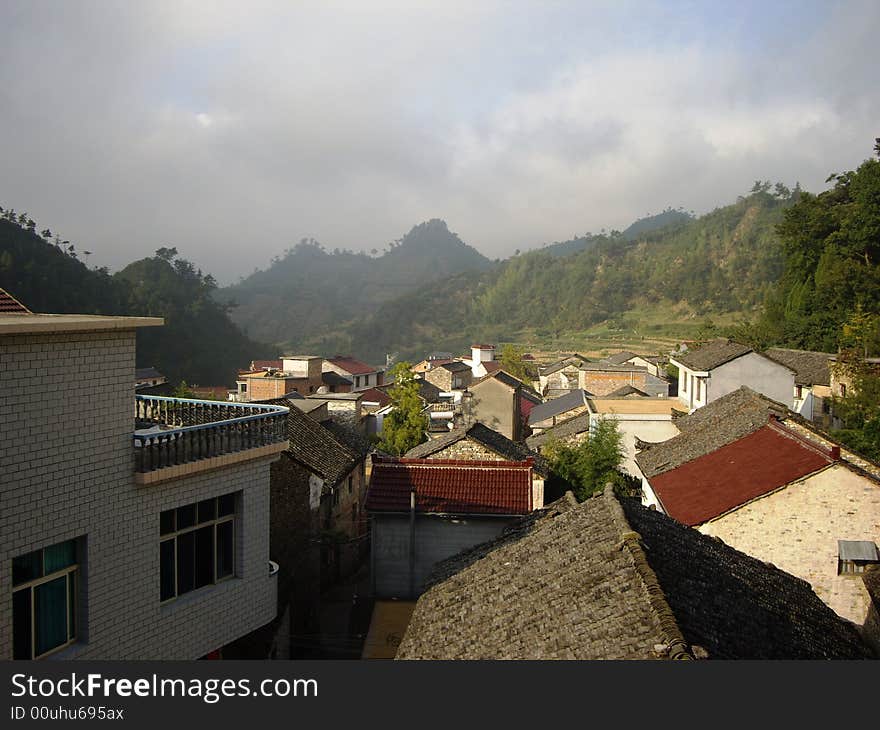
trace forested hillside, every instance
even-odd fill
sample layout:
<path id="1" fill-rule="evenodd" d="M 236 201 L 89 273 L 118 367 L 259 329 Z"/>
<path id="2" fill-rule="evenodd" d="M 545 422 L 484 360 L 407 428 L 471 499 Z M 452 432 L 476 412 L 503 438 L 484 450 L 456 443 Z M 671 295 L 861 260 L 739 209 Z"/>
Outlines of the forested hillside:
<path id="1" fill-rule="evenodd" d="M 235 304 L 231 314 L 235 321 L 251 336 L 264 341 L 296 347 L 302 342 L 328 335 L 332 338 L 340 333 L 346 323 L 372 313 L 385 302 L 417 290 L 424 284 L 466 271 L 482 271 L 490 266 L 490 261 L 450 231 L 444 221 L 435 219 L 415 226 L 400 240 L 393 242 L 380 257 L 340 250 L 326 251 L 317 241 L 306 239 L 289 249 L 266 270 L 254 273 L 236 285 L 217 292 L 219 301 Z"/>
<path id="2" fill-rule="evenodd" d="M 578 331 L 618 315 L 636 305 L 656 306 L 669 301 L 686 303 L 698 316 L 721 312 L 755 313 L 782 273 L 782 249 L 774 227 L 801 193 L 778 185 L 772 193 L 770 183 L 757 183 L 750 195 L 695 220 L 683 214 L 667 226 L 628 238 L 619 232 L 594 237 L 589 249 L 562 257 L 542 250 L 515 256 L 493 271 L 452 279 L 384 304 L 375 315 L 357 323 L 347 332 L 351 349 L 375 360 L 390 351 L 413 356 L 426 349 L 460 347 L 468 338 L 512 340 L 526 330 L 539 339 L 551 339 L 563 331 Z"/>
<path id="3" fill-rule="evenodd" d="M 89 269 L 81 259 L 89 255 L 85 250 L 77 252 L 74 245 L 55 236 L 48 229 L 37 234 L 35 223 L 26 215 L 0 209 L 0 284 L 34 312 L 150 316 L 165 317 L 165 327 L 143 329 L 138 332 L 137 366 L 157 366 L 173 383 L 182 380 L 205 385 L 232 385 L 237 368 L 255 358 L 274 354 L 274 350 L 249 340 L 233 324 L 223 308 L 210 295 L 215 287 L 212 277 L 194 269 L 190 262 L 177 258 L 175 249 L 159 249 L 156 256 L 135 262 L 111 277 L 106 269 Z"/>

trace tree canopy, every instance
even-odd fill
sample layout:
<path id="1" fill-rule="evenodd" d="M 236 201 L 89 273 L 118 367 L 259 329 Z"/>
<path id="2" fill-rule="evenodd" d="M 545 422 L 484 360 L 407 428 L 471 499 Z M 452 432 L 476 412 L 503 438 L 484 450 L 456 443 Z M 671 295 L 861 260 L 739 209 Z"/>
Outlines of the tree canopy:
<path id="1" fill-rule="evenodd" d="M 427 440 L 426 432 L 429 420 L 422 412 L 423 405 L 419 395 L 419 388 L 409 362 L 403 361 L 396 364 L 390 369 L 388 375 L 394 382 L 394 386 L 387 391 L 394 408 L 384 418 L 378 448 L 396 456 L 401 456 L 411 449 Z"/>
<path id="2" fill-rule="evenodd" d="M 606 484 L 611 483 L 618 487 L 623 487 L 626 483 L 625 477 L 619 470 L 623 457 L 622 436 L 614 419 L 599 419 L 587 439 L 575 445 L 571 445 L 558 441 L 551 441 L 544 449 L 544 455 L 548 458 L 552 475 L 551 480 L 562 480 L 581 501 L 603 490 Z M 559 490 L 560 484 L 551 485 L 555 490 Z"/>

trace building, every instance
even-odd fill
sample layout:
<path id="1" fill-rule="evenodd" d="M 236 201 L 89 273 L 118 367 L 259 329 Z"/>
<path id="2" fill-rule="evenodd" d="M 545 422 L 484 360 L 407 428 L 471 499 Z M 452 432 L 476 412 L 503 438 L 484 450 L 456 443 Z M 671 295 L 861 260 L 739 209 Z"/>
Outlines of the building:
<path id="1" fill-rule="evenodd" d="M 456 361 L 437 364 L 422 373 L 423 379 L 437 386 L 441 392 L 448 392 L 464 390 L 470 385 L 473 379 L 471 367 L 464 362 Z"/>
<path id="2" fill-rule="evenodd" d="M 585 362 L 579 368 L 579 374 L 578 387 L 587 391 L 596 396 L 605 396 L 626 386 L 631 386 L 652 397 L 666 397 L 669 393 L 669 382 L 664 378 L 653 375 L 644 367 L 627 363 L 621 364 L 615 364 L 603 362 Z"/>
<path id="3" fill-rule="evenodd" d="M 542 495 L 536 495 L 532 473 L 533 461 L 394 459 L 374 456 L 366 507 L 371 517 L 371 567 L 372 593 L 379 598 L 399 597 L 412 598 L 421 593 L 425 581 L 436 563 L 474 545 L 498 536 L 510 522 L 542 506 Z"/>
<path id="4" fill-rule="evenodd" d="M 831 659 L 865 659 L 873 656 L 853 625 L 839 618 L 818 599 L 806 582 L 629 500 L 616 498 L 610 489 L 578 505 L 570 495 L 514 523 L 497 538 L 439 563 L 418 601 L 396 655 L 398 659 Z"/>
<path id="5" fill-rule="evenodd" d="M 135 371 L 135 379 L 136 387 L 154 386 L 163 384 L 167 382 L 167 378 L 159 371 L 154 367 L 148 367 L 146 368 L 137 368 Z"/>
<path id="6" fill-rule="evenodd" d="M 0 316 L 0 356 L 5 372 L 0 381 L 0 432 L 5 436 L 0 456 L 0 651 L 0 658 L 193 659 L 212 653 L 276 617 L 276 569 L 269 557 L 269 469 L 287 445 L 283 430 L 286 408 L 135 395 L 135 340 L 137 328 L 163 324 L 158 318 L 18 314 Z"/>
<path id="7" fill-rule="evenodd" d="M 539 368 L 538 372 L 539 392 L 546 397 L 554 398 L 576 389 L 580 388 L 580 368 L 582 364 L 589 362 L 589 359 L 576 353 L 564 357 L 553 363 Z"/>
<path id="8" fill-rule="evenodd" d="M 253 361 L 252 365 L 259 364 L 261 368 L 239 373 L 237 380 L 237 389 L 234 395 L 235 400 L 241 402 L 260 402 L 281 398 L 292 392 L 305 396 L 316 392 L 324 385 L 321 368 L 322 358 L 310 355 L 284 355 L 281 359 L 281 370 L 267 365 L 277 361 Z"/>
<path id="9" fill-rule="evenodd" d="M 495 345 L 487 344 L 474 344 L 471 348 L 471 354 L 470 358 L 463 357 L 459 359 L 471 368 L 473 379 L 483 378 L 487 375 L 498 371 L 502 364 L 495 359 L 496 349 Z"/>
<path id="10" fill-rule="evenodd" d="M 366 364 L 349 356 L 337 356 L 324 360 L 322 368 L 325 372 L 332 371 L 352 382 L 352 391 L 366 390 L 383 384 L 384 370 Z"/>
<path id="11" fill-rule="evenodd" d="M 870 600 L 857 574 L 864 566 L 843 567 L 841 561 L 854 560 L 845 552 L 857 543 L 880 543 L 880 482 L 877 465 L 870 465 L 812 429 L 810 422 L 745 387 L 675 422 L 682 434 L 666 442 L 647 446 L 636 458 L 644 476 L 642 501 L 761 560 L 765 560 L 809 582 L 816 594 L 840 615 L 863 627 L 866 622 Z"/>
<path id="12" fill-rule="evenodd" d="M 465 425 L 470 425 L 475 422 L 479 422 L 515 441 L 522 441 L 526 434 L 526 419 L 523 414 L 529 409 L 523 406 L 523 392 L 529 390 L 529 386 L 501 369 L 474 382 L 462 398 L 462 415 Z"/>
<path id="13" fill-rule="evenodd" d="M 825 425 L 830 425 L 831 369 L 831 362 L 835 359 L 835 355 L 827 353 L 779 348 L 771 348 L 766 351 L 766 355 L 793 370 L 795 374 L 792 410 L 807 419 Z"/>
<path id="14" fill-rule="evenodd" d="M 678 400 L 691 412 L 745 385 L 771 399 L 790 406 L 795 392 L 795 373 L 793 369 L 753 350 L 751 347 L 725 339 L 715 339 L 670 356 L 670 364 L 679 369 Z"/>
<path id="15" fill-rule="evenodd" d="M 558 423 L 565 421 L 590 410 L 588 398 L 591 394 L 581 389 L 574 389 L 567 394 L 542 403 L 531 408 L 528 420 L 528 425 L 534 434 L 553 427 Z"/>

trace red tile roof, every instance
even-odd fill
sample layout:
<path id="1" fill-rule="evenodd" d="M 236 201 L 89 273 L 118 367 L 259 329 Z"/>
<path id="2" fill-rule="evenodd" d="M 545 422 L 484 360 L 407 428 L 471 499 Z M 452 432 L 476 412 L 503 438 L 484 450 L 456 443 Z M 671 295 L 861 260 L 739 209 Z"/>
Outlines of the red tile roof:
<path id="1" fill-rule="evenodd" d="M 31 314 L 30 310 L 22 304 L 10 294 L 0 287 L 0 314 Z"/>
<path id="2" fill-rule="evenodd" d="M 332 363 L 336 366 L 349 373 L 356 375 L 367 374 L 377 372 L 377 368 L 366 364 L 351 357 L 337 356 L 333 358 L 328 358 L 328 362 Z"/>
<path id="3" fill-rule="evenodd" d="M 359 393 L 364 397 L 362 402 L 369 403 L 378 402 L 381 408 L 391 403 L 391 398 L 384 392 L 375 388 L 370 388 Z"/>
<path id="4" fill-rule="evenodd" d="M 488 361 L 480 363 L 485 367 L 487 374 L 491 374 L 501 369 L 502 365 L 500 361 Z"/>
<path id="5" fill-rule="evenodd" d="M 410 508 L 410 492 L 414 487 L 416 495 L 416 511 L 426 513 L 505 515 L 527 514 L 532 511 L 532 460 L 518 461 L 482 461 L 431 459 L 393 459 L 374 456 L 370 485 L 366 501 L 367 510 L 382 512 L 407 512 Z"/>
<path id="6" fill-rule="evenodd" d="M 680 522 L 691 526 L 698 525 L 825 467 L 835 461 L 835 455 L 803 440 L 780 424 L 771 423 L 712 452 L 650 479 L 650 485 L 668 514 Z"/>

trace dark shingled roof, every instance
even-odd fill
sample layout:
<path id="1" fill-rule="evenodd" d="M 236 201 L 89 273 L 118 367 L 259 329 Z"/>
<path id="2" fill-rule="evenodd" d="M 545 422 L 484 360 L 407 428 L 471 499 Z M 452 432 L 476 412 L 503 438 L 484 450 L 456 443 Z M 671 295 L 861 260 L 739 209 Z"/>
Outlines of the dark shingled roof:
<path id="1" fill-rule="evenodd" d="M 323 383 L 329 386 L 352 385 L 352 380 L 345 377 L 333 371 L 325 371 L 321 373 L 322 384 Z"/>
<path id="2" fill-rule="evenodd" d="M 518 387 L 524 391 L 528 391 L 537 395 L 531 385 L 514 377 L 502 369 L 500 369 L 486 375 L 472 383 L 470 387 L 472 388 L 491 379 L 495 379 L 514 389 Z M 485 365 L 489 363 L 482 363 Z"/>
<path id="3" fill-rule="evenodd" d="M 423 513 L 499 515 L 525 515 L 533 510 L 532 485 L 532 461 L 475 461 L 444 459 L 439 460 L 386 458 L 374 456 L 366 507 L 371 512 L 409 512 L 411 492 L 415 492 L 415 510 Z"/>
<path id="4" fill-rule="evenodd" d="M 580 389 L 576 389 L 567 394 L 549 401 L 537 405 L 530 411 L 528 424 L 532 425 L 569 411 L 573 409 L 587 405 L 587 399 L 591 394 L 584 390 Z"/>
<path id="5" fill-rule="evenodd" d="M 438 366 L 450 372 L 461 372 L 467 370 L 471 370 L 471 367 L 465 363 L 460 361 L 451 361 L 453 362 L 442 363 Z"/>
<path id="6" fill-rule="evenodd" d="M 626 385 L 604 396 L 600 396 L 603 398 L 616 398 L 639 397 L 650 397 L 649 394 L 631 385 Z"/>
<path id="7" fill-rule="evenodd" d="M 523 461 L 530 457 L 534 459 L 534 471 L 545 479 L 549 474 L 549 466 L 543 457 L 527 448 L 523 445 L 513 441 L 502 434 L 480 423 L 476 423 L 468 429 L 458 428 L 439 438 L 430 440 L 413 448 L 404 455 L 408 458 L 429 458 L 434 454 L 464 439 L 470 439 L 482 445 L 507 460 L 512 461 Z"/>
<path id="8" fill-rule="evenodd" d="M 145 368 L 136 368 L 135 373 L 135 380 L 161 378 L 165 376 L 154 367 L 147 367 Z"/>
<path id="9" fill-rule="evenodd" d="M 584 412 L 574 417 L 558 423 L 556 425 L 526 439 L 526 445 L 530 448 L 535 449 L 540 447 L 554 439 L 564 440 L 565 438 L 589 431 L 590 427 L 590 412 Z"/>
<path id="10" fill-rule="evenodd" d="M 604 361 L 613 364 L 625 364 L 629 360 L 637 356 L 637 354 L 629 351 L 622 351 L 603 358 Z"/>
<path id="11" fill-rule="evenodd" d="M 582 364 L 579 369 L 583 371 L 614 372 L 638 372 L 642 373 L 647 372 L 646 366 L 641 366 L 628 363 L 618 364 L 614 364 L 607 362 L 588 362 Z"/>
<path id="12" fill-rule="evenodd" d="M 839 618 L 812 593 L 809 584 L 630 500 L 618 500 L 610 489 L 576 506 L 569 496 L 511 526 L 498 538 L 438 564 L 426 593 L 420 598 L 397 654 L 398 659 L 640 659 L 704 657 L 726 659 L 871 658 L 854 625 Z"/>
<path id="13" fill-rule="evenodd" d="M 770 348 L 764 353 L 770 358 L 792 369 L 795 373 L 795 383 L 799 385 L 819 385 L 830 386 L 830 369 L 829 365 L 830 359 L 836 356 L 832 354 L 819 352 L 779 348 Z"/>
<path id="14" fill-rule="evenodd" d="M 649 478 L 670 470 L 718 449 L 766 425 L 770 414 L 784 420 L 790 412 L 786 406 L 744 386 L 716 400 L 686 416 L 674 419 L 674 423 L 681 433 L 672 439 L 652 445 L 636 455 L 635 460 L 644 475 Z"/>
<path id="15" fill-rule="evenodd" d="M 726 339 L 715 339 L 681 353 L 671 355 L 675 360 L 691 370 L 701 372 L 710 370 L 748 353 L 753 352 L 751 347 Z"/>
<path id="16" fill-rule="evenodd" d="M 572 354 L 564 357 L 559 360 L 545 366 L 539 368 L 540 375 L 549 375 L 562 369 L 570 365 L 577 367 L 586 362 L 590 359 L 577 353 Z"/>
<path id="17" fill-rule="evenodd" d="M 350 447 L 346 442 L 348 438 L 337 434 L 327 426 L 316 421 L 297 407 L 302 401 L 296 402 L 285 399 L 275 399 L 262 402 L 289 407 L 286 425 L 289 448 L 284 453 L 323 479 L 327 486 L 334 486 L 351 472 L 364 457 L 359 451 Z"/>
<path id="18" fill-rule="evenodd" d="M 437 386 L 422 378 L 418 377 L 414 380 L 418 384 L 419 390 L 419 396 L 427 403 L 436 403 L 440 401 L 440 397 L 441 389 Z M 396 385 L 392 382 L 374 388 L 387 394 Z"/>

